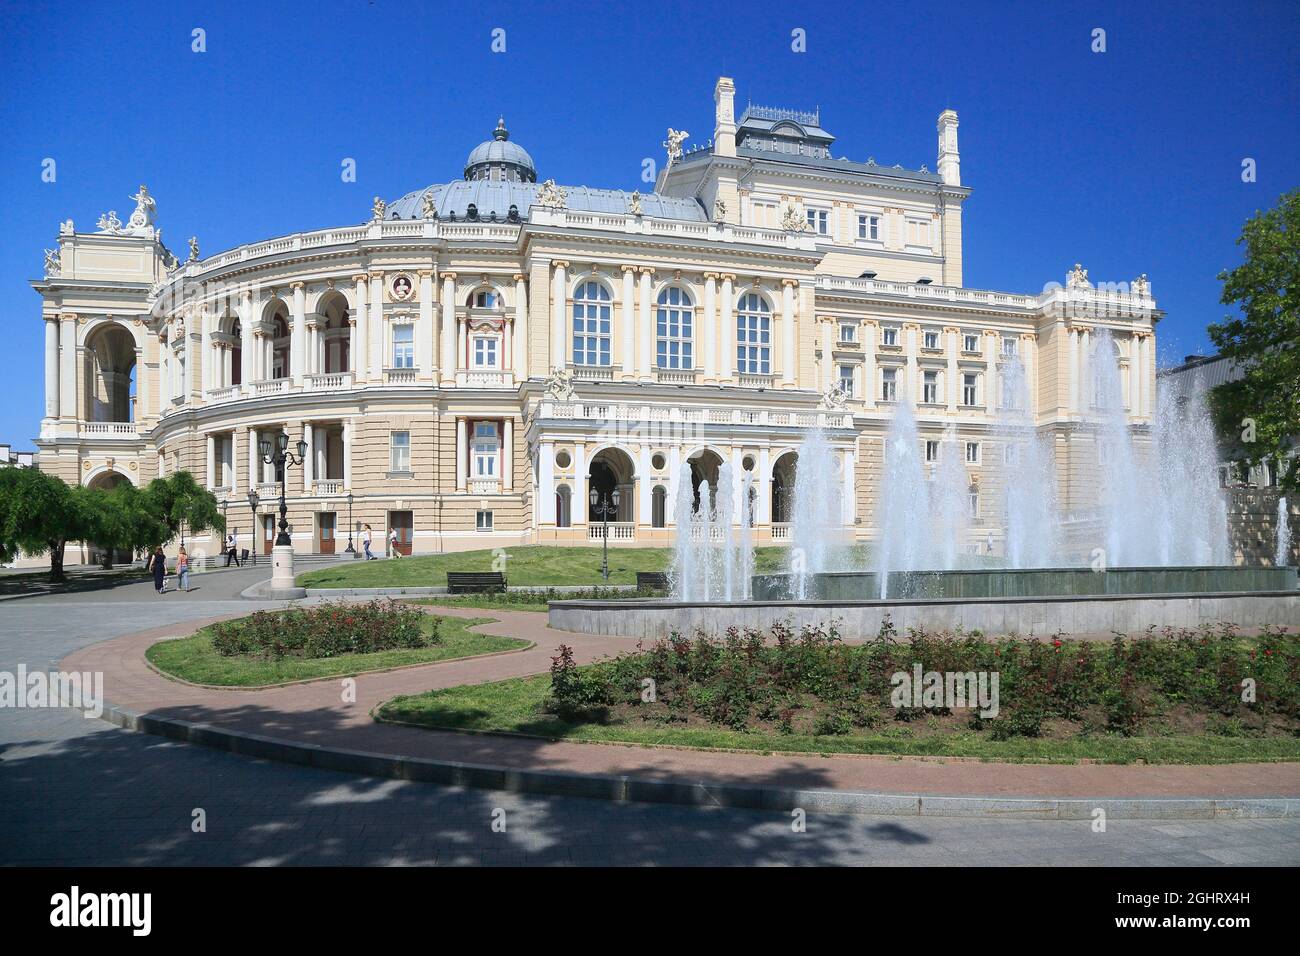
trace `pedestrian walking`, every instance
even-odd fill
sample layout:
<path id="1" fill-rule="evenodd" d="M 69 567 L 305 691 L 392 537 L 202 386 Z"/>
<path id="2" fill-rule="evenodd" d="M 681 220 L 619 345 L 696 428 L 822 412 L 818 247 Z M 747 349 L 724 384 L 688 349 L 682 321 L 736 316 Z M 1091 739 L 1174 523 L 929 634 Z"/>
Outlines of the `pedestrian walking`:
<path id="1" fill-rule="evenodd" d="M 229 567 L 233 560 L 236 567 L 240 566 L 237 548 L 237 527 L 226 536 L 226 562 L 225 567 Z"/>
<path id="2" fill-rule="evenodd" d="M 160 595 L 164 593 L 165 586 L 166 560 L 161 544 L 151 555 L 147 567 L 152 572 L 156 593 Z"/>
<path id="3" fill-rule="evenodd" d="M 178 589 L 188 593 L 189 587 L 189 576 L 190 570 L 189 566 L 190 560 L 186 550 L 183 546 L 179 549 L 176 567 L 178 578 Z"/>
<path id="4" fill-rule="evenodd" d="M 370 525 L 368 523 L 363 526 L 363 533 L 362 537 L 363 543 L 363 549 L 367 560 L 376 560 L 377 558 L 372 552 L 372 547 L 373 533 Z"/>
<path id="5" fill-rule="evenodd" d="M 394 558 L 400 558 L 402 555 L 399 549 L 399 536 L 396 528 L 391 528 L 388 539 L 390 556 Z"/>

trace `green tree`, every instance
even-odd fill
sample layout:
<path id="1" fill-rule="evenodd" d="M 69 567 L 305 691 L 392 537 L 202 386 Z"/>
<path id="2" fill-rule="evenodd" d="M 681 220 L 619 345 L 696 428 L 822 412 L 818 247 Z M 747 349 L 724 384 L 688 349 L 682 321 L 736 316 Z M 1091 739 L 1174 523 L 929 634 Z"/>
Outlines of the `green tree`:
<path id="1" fill-rule="evenodd" d="M 134 553 L 151 548 L 169 537 L 168 530 L 157 511 L 152 498 L 131 483 L 124 482 L 111 489 L 73 489 L 82 495 L 84 508 L 90 524 L 89 538 L 104 549 L 102 558 L 105 569 L 111 567 L 115 550 L 128 550 Z"/>
<path id="2" fill-rule="evenodd" d="M 67 541 L 87 540 L 95 524 L 84 495 L 73 489 L 60 479 L 34 468 L 0 467 L 0 558 L 11 560 L 21 551 L 31 554 L 49 553 L 51 578 L 56 581 L 64 580 L 64 552 Z"/>
<path id="3" fill-rule="evenodd" d="M 151 510 L 161 524 L 165 537 L 149 544 L 162 544 L 175 538 L 183 528 L 192 535 L 212 528 L 224 534 L 224 523 L 217 500 L 212 493 L 198 484 L 188 471 L 178 471 L 164 478 L 153 479 L 145 490 Z"/>
<path id="4" fill-rule="evenodd" d="M 1218 276 L 1223 283 L 1222 304 L 1239 306 L 1240 314 L 1208 327 L 1209 336 L 1221 354 L 1235 361 L 1244 373 L 1240 379 L 1215 387 L 1209 397 L 1212 414 L 1231 457 L 1248 467 L 1271 461 L 1284 464 L 1300 431 L 1300 189 L 1283 195 L 1277 206 L 1248 220 L 1237 243 L 1245 248 L 1243 264 Z M 1285 493 L 1300 492 L 1300 456 L 1291 456 L 1287 466 L 1279 469 L 1279 483 Z"/>

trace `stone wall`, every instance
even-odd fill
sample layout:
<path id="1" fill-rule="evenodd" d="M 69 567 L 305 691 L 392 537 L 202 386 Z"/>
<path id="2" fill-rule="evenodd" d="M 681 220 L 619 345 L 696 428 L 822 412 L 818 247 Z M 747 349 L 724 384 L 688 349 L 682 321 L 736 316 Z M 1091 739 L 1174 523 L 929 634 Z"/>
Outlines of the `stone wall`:
<path id="1" fill-rule="evenodd" d="M 1235 563 L 1251 566 L 1274 566 L 1278 526 L 1277 515 L 1279 494 L 1276 489 L 1231 489 L 1228 505 L 1230 543 Z M 1300 494 L 1287 501 L 1292 539 L 1288 564 L 1292 566 L 1300 565 Z"/>

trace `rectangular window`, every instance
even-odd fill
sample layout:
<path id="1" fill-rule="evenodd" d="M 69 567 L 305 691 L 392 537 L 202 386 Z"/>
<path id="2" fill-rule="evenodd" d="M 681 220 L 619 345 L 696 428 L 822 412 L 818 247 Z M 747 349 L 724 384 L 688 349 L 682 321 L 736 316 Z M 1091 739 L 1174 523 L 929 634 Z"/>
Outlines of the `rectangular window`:
<path id="1" fill-rule="evenodd" d="M 472 467 L 473 478 L 481 479 L 494 479 L 497 475 L 497 463 L 499 447 L 497 424 L 493 422 L 475 422 L 472 443 L 473 462 Z"/>
<path id="2" fill-rule="evenodd" d="M 936 350 L 940 348 L 939 340 L 939 333 L 935 331 L 925 331 L 923 334 L 923 348 L 928 349 Z"/>
<path id="3" fill-rule="evenodd" d="M 482 532 L 489 532 L 493 530 L 493 512 L 490 510 L 478 510 L 476 513 L 476 530 Z"/>
<path id="4" fill-rule="evenodd" d="M 978 464 L 980 459 L 980 443 L 967 441 L 965 445 L 965 459 L 968 464 Z"/>
<path id="5" fill-rule="evenodd" d="M 1018 351 L 1016 339 L 1011 337 L 1004 337 L 1002 340 L 1002 354 L 1009 357 L 1017 355 Z"/>
<path id="6" fill-rule="evenodd" d="M 937 372 L 933 371 L 925 371 L 923 374 L 923 402 L 929 404 L 934 404 L 938 402 L 937 381 Z"/>
<path id="7" fill-rule="evenodd" d="M 920 220 L 908 219 L 907 224 L 907 241 L 909 245 L 918 246 L 930 246 L 930 224 L 928 220 Z"/>
<path id="8" fill-rule="evenodd" d="M 977 403 L 977 376 L 971 373 L 963 374 L 962 397 L 962 404 L 966 406 L 975 406 Z"/>
<path id="9" fill-rule="evenodd" d="M 926 440 L 924 444 L 925 450 L 925 461 L 931 463 L 939 461 L 939 447 L 940 443 L 936 440 Z"/>
<path id="10" fill-rule="evenodd" d="M 742 374 L 770 375 L 770 318 L 764 315 L 754 314 L 742 314 L 738 317 L 737 328 L 737 369 Z"/>
<path id="11" fill-rule="evenodd" d="M 612 311 L 608 293 L 595 282 L 588 282 L 579 291 L 580 297 L 575 297 L 573 308 L 573 361 L 574 365 L 599 366 L 609 366 L 611 362 L 611 331 Z"/>
<path id="12" fill-rule="evenodd" d="M 879 215 L 863 214 L 858 215 L 858 238 L 861 240 L 879 240 L 880 219 Z"/>
<path id="13" fill-rule="evenodd" d="M 969 517 L 972 519 L 979 519 L 979 492 L 975 490 L 968 491 L 968 499 Z"/>
<path id="14" fill-rule="evenodd" d="M 881 400 L 889 402 L 895 401 L 896 397 L 897 379 L 897 370 L 892 368 L 887 368 L 882 370 L 882 381 Z"/>
<path id="15" fill-rule="evenodd" d="M 828 211 L 819 209 L 807 209 L 806 214 L 807 222 L 810 229 L 814 232 L 820 235 L 829 235 L 829 226 Z"/>
<path id="16" fill-rule="evenodd" d="M 898 332 L 897 328 L 887 326 L 882 329 L 882 344 L 886 346 L 897 346 L 898 342 Z"/>
<path id="17" fill-rule="evenodd" d="M 857 327 L 855 323 L 849 322 L 842 322 L 839 326 L 839 341 L 845 343 L 852 343 L 857 341 L 856 331 Z"/>
<path id="18" fill-rule="evenodd" d="M 405 473 L 410 471 L 410 431 L 392 431 L 390 435 L 390 471 L 398 473 Z"/>
<path id="19" fill-rule="evenodd" d="M 414 368 L 414 325 L 408 324 L 401 324 L 392 326 L 393 358 L 393 368 Z"/>
<path id="20" fill-rule="evenodd" d="M 966 333 L 964 336 L 964 341 L 963 350 L 969 353 L 979 353 L 979 339 L 977 334 Z"/>
<path id="21" fill-rule="evenodd" d="M 488 336 L 480 336 L 474 338 L 473 357 L 474 367 L 478 368 L 493 369 L 497 368 L 497 338 Z"/>
<path id="22" fill-rule="evenodd" d="M 851 397 L 854 395 L 854 367 L 850 364 L 840 364 L 838 368 L 839 387 L 844 394 Z"/>

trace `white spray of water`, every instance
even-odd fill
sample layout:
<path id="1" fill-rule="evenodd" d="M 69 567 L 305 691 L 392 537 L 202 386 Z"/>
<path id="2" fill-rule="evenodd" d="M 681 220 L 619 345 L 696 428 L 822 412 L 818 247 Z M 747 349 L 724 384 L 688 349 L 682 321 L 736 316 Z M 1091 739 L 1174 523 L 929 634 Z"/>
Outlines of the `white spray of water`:
<path id="1" fill-rule="evenodd" d="M 997 448 L 984 450 L 1001 458 L 983 461 L 987 472 L 992 467 L 1001 469 L 1003 515 L 1005 523 L 1006 565 L 1013 569 L 1050 566 L 1060 561 L 1060 539 L 1054 458 L 1049 438 L 1039 438 L 1034 424 L 1030 391 L 1024 366 L 1018 356 L 1004 357 L 1001 371 L 1002 397 L 997 409 L 994 430 Z"/>
<path id="2" fill-rule="evenodd" d="M 821 428 L 814 428 L 806 433 L 797 458 L 791 510 L 791 541 L 789 570 L 793 577 L 795 598 L 806 599 L 813 575 L 833 570 L 832 558 L 843 532 L 842 524 L 841 479 L 837 476 L 835 456 Z"/>
<path id="3" fill-rule="evenodd" d="M 1275 559 L 1274 564 L 1278 567 L 1288 566 L 1291 543 L 1291 533 L 1288 518 L 1288 504 L 1286 496 L 1281 496 L 1278 502 Z"/>
<path id="4" fill-rule="evenodd" d="M 671 593 L 674 598 L 686 601 L 737 601 L 751 597 L 751 576 L 753 572 L 752 520 L 748 509 L 736 500 L 736 483 L 731 462 L 724 462 L 719 469 L 716 491 L 705 481 L 700 481 L 698 507 L 695 501 L 691 466 L 684 462 L 679 470 L 674 515 L 677 531 L 674 562 L 670 577 Z M 747 495 L 750 484 L 747 478 L 742 492 Z"/>
<path id="5" fill-rule="evenodd" d="M 888 578 L 891 573 L 921 570 L 931 566 L 930 538 L 932 531 L 929 487 L 921 457 L 917 427 L 910 401 L 903 399 L 896 405 L 886 441 L 879 509 L 880 538 L 877 565 L 881 599 L 888 594 Z"/>

